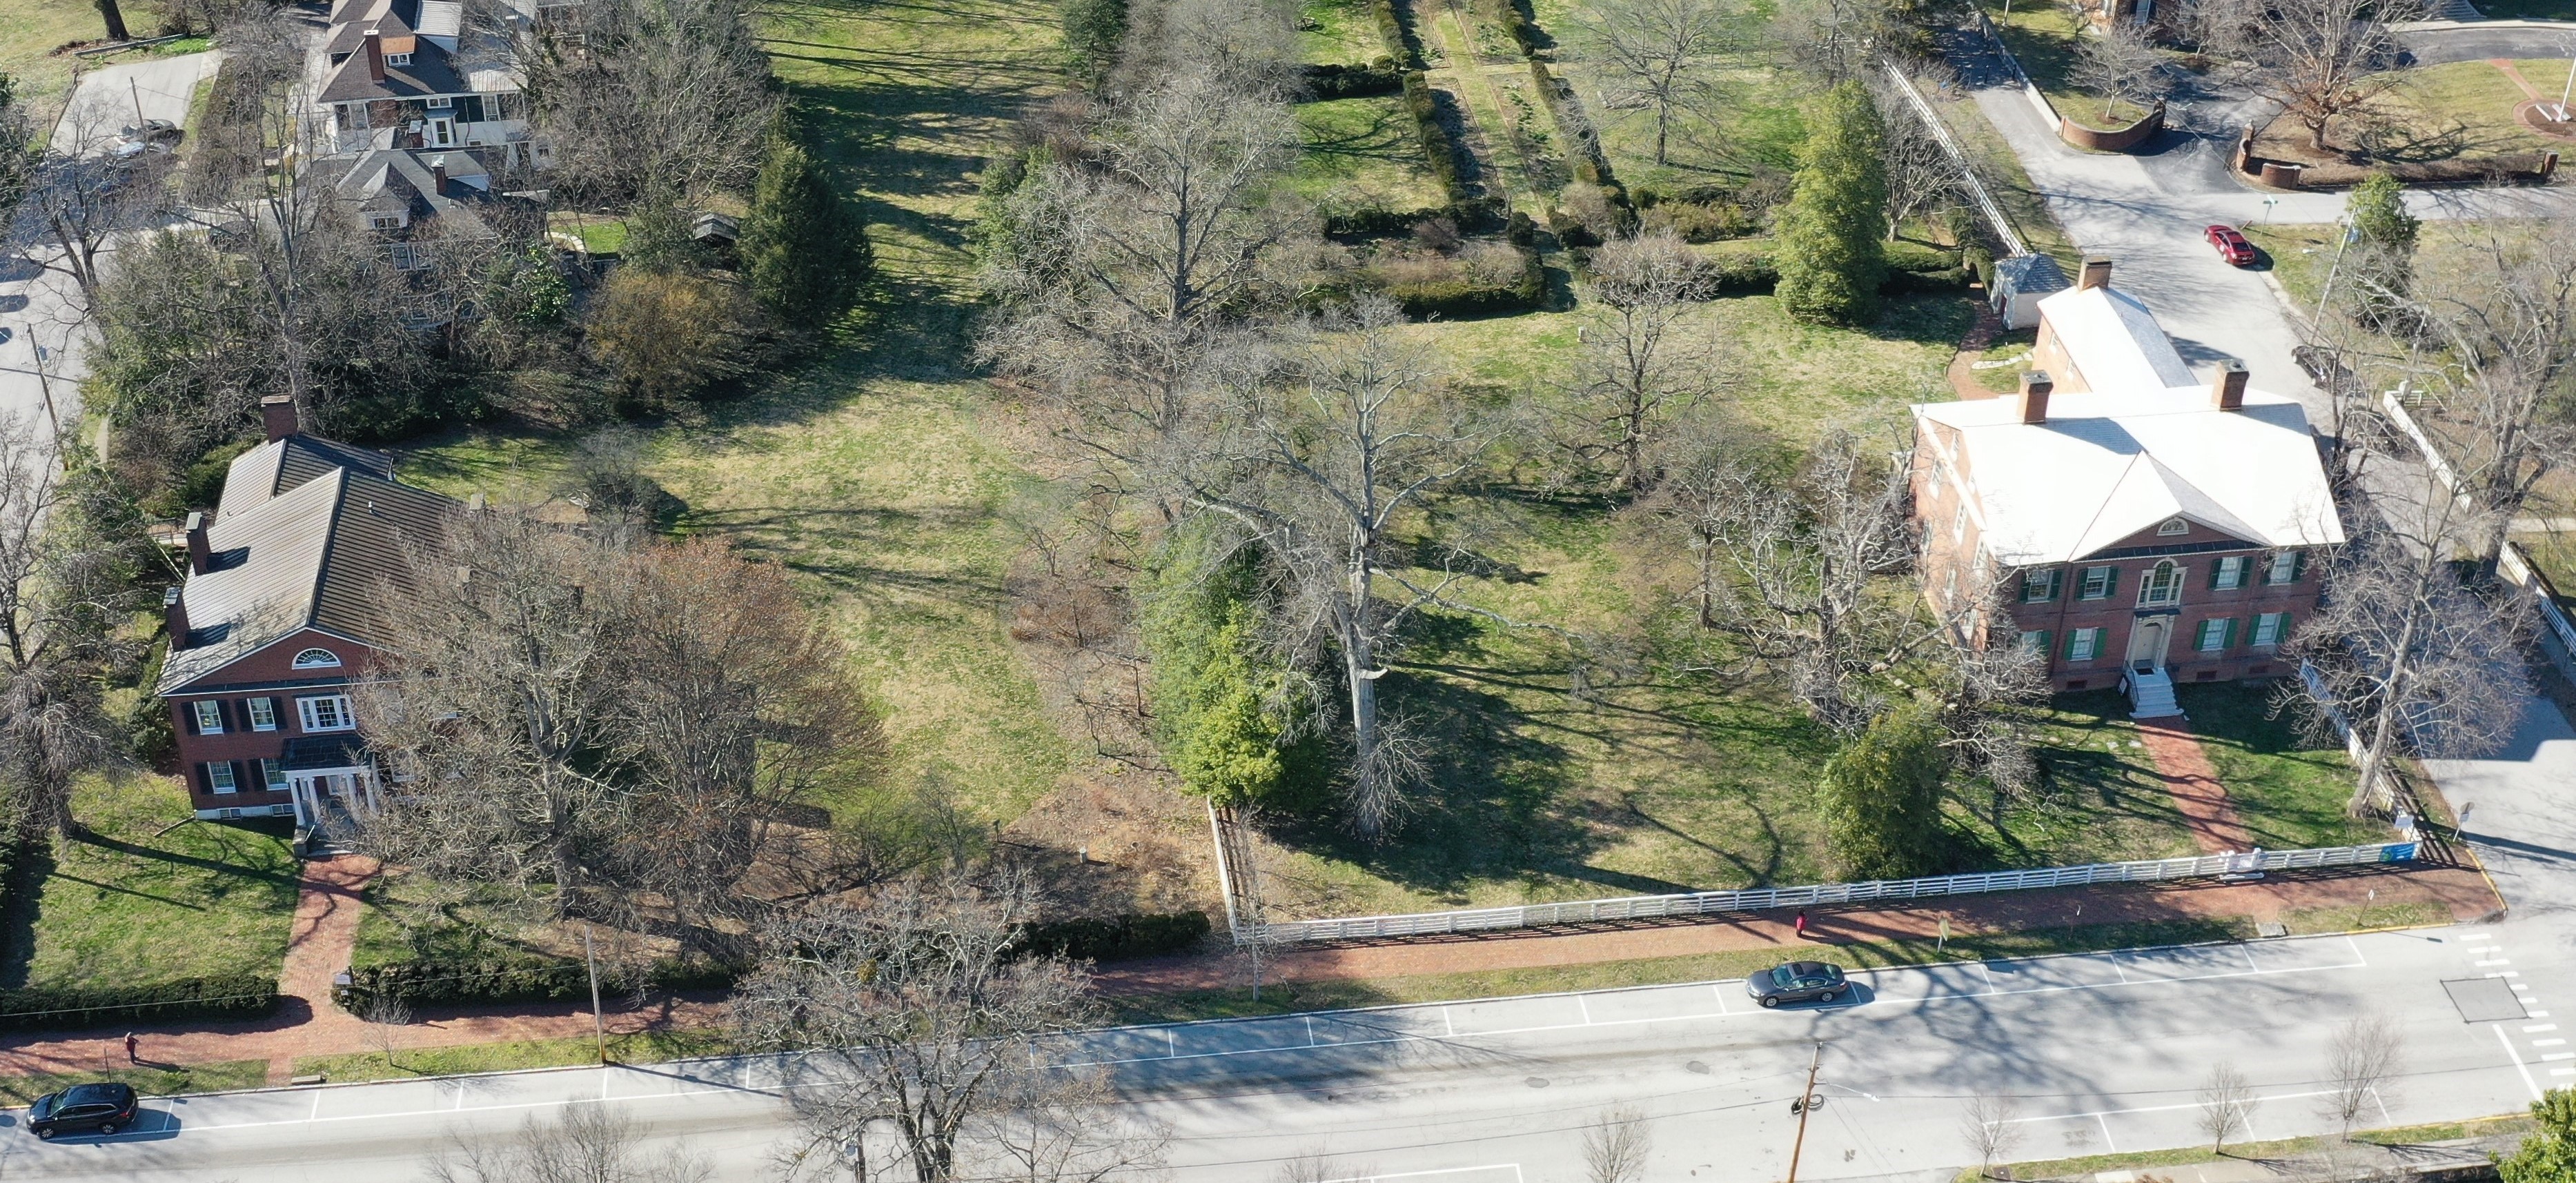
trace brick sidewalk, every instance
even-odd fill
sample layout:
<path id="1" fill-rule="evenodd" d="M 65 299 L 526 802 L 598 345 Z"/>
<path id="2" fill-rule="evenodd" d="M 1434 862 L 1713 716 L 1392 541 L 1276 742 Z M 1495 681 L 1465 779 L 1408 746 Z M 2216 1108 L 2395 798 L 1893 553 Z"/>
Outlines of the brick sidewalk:
<path id="1" fill-rule="evenodd" d="M 2241 852 L 2251 849 L 2253 844 L 2200 741 L 2180 717 L 2138 720 L 2134 723 L 2145 749 L 2203 853 Z"/>
<path id="2" fill-rule="evenodd" d="M 1894 908 L 1863 906 L 1809 908 L 1809 931 L 1803 942 L 1793 931 L 1794 916 L 1788 911 L 1750 916 L 1558 930 L 1519 930 L 1438 940 L 1346 945 L 1279 953 L 1264 967 L 1267 981 L 1324 981 L 1551 967 L 1751 950 L 1793 950 L 1856 941 L 1933 938 L 1946 916 L 1953 937 L 2097 924 L 2194 919 L 2275 919 L 2292 910 L 2373 904 L 2426 903 L 2460 922 L 2498 913 L 2505 904 L 2475 867 L 2364 868 L 2232 884 L 2204 881 L 2119 887 L 2090 887 L 1959 897 L 1934 905 Z M 1248 980 L 1238 960 L 1226 954 L 1131 963 L 1103 970 L 1097 978 L 1104 993 L 1129 996 L 1236 987 Z"/>

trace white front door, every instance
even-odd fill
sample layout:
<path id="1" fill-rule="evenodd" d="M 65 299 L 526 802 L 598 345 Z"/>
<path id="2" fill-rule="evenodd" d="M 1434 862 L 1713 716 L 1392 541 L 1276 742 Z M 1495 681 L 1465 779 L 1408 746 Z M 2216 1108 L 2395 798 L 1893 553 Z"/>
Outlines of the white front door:
<path id="1" fill-rule="evenodd" d="M 2162 669 L 2169 636 L 2169 622 L 2165 617 L 2148 617 L 2136 620 L 2133 624 L 2127 661 L 2131 668 L 2141 670 Z"/>

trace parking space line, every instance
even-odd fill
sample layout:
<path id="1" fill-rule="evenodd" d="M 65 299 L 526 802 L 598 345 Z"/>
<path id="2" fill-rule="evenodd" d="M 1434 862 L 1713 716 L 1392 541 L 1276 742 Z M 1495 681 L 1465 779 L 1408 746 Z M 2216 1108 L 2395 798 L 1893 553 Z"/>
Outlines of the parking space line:
<path id="1" fill-rule="evenodd" d="M 2560 1068 L 2549 1070 L 2549 1074 L 2553 1077 L 2557 1077 L 2576 1076 L 2576 1068 Z"/>
<path id="2" fill-rule="evenodd" d="M 2493 1028 L 2504 1050 L 2523 1080 L 2534 1101 L 2543 1099 L 2543 1091 L 2532 1076 L 2528 1068 L 2512 1045 L 2509 1038 L 2500 1025 Z"/>
<path id="3" fill-rule="evenodd" d="M 2474 962 L 2475 966 L 2480 967 L 2510 965 L 2510 960 L 2505 958 L 2498 958 Z"/>
<path id="4" fill-rule="evenodd" d="M 1588 1002 L 1583 994 L 1579 993 L 1575 996 L 1578 1003 L 1579 1012 L 1582 1016 L 1583 1025 L 1588 1026 L 1593 1025 L 1593 1019 L 1589 1012 Z"/>
<path id="5" fill-rule="evenodd" d="M 2576 1052 L 2546 1053 L 2539 1058 L 2544 1062 L 2554 1062 L 2570 1060 L 2576 1060 Z"/>
<path id="6" fill-rule="evenodd" d="M 2563 1038 L 2551 1038 L 2549 1039 L 2540 1039 L 2532 1041 L 2534 1047 L 2547 1047 L 2562 1046 L 2566 1044 L 2567 1040 Z"/>
<path id="7" fill-rule="evenodd" d="M 2107 1116 L 2096 1114 L 2096 1120 L 2103 1132 L 2107 1148 L 2116 1153 L 2118 1149 L 2107 1122 Z"/>
<path id="8" fill-rule="evenodd" d="M 2521 1029 L 2526 1033 L 2536 1033 L 2556 1031 L 2558 1027 L 2553 1023 L 2526 1025 Z"/>
<path id="9" fill-rule="evenodd" d="M 1352 1177 L 1323 1181 L 1323 1183 L 1381 1183 L 1385 1180 L 1417 1178 L 1445 1175 L 1506 1170 L 1513 1171 L 1513 1180 L 1518 1181 L 1524 1177 L 1517 1162 L 1455 1168 L 1447 1168 Z"/>

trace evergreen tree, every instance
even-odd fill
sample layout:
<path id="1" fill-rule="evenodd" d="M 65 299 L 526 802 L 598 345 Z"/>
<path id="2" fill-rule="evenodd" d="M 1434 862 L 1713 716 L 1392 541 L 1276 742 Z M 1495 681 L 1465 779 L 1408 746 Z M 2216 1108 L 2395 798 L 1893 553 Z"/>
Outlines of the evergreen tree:
<path id="1" fill-rule="evenodd" d="M 2347 215 L 2353 236 L 2348 263 L 2357 294 L 2355 307 L 2366 320 L 2376 324 L 2410 291 L 2413 262 L 2421 221 L 2404 208 L 2402 184 L 2389 173 L 2376 171 L 2354 188 L 2347 200 Z"/>
<path id="2" fill-rule="evenodd" d="M 738 247 L 751 295 L 773 316 L 791 328 L 819 330 L 850 310 L 873 271 L 873 256 L 863 222 L 806 151 L 782 132 L 772 137 L 756 182 L 750 210 L 742 225 Z"/>
<path id="3" fill-rule="evenodd" d="M 1776 292 L 1788 313 L 1799 321 L 1857 324 L 1873 316 L 1886 268 L 1882 244 L 1888 229 L 1885 218 L 1886 184 L 1882 151 L 1884 132 L 1874 103 L 1861 83 L 1852 80 L 1830 89 L 1814 107 L 1792 194 L 1779 219 L 1776 262 L 1779 277 Z"/>
<path id="4" fill-rule="evenodd" d="M 1299 806 L 1321 797 L 1329 765 L 1321 730 L 1302 718 L 1293 671 L 1279 666 L 1257 641 L 1264 620 L 1259 601 L 1259 559 L 1248 547 L 1218 552 L 1217 541 L 1186 529 L 1167 542 L 1140 590 L 1146 603 L 1140 630 L 1153 667 L 1148 689 L 1155 738 L 1186 792 L 1210 798 L 1223 807 L 1256 804 Z"/>
<path id="5" fill-rule="evenodd" d="M 1854 879 L 1903 878 L 1939 872 L 1949 846 L 1941 822 L 1941 787 L 1949 765 L 1935 705 L 1909 701 L 1873 722 L 1864 733 L 1851 741 L 1827 764 L 1822 785 L 1822 811 L 1830 848 L 1845 874 Z"/>
<path id="6" fill-rule="evenodd" d="M 2497 1160 L 2497 1171 L 2504 1183 L 2576 1183 L 2576 1090 L 2554 1088 L 2529 1107 L 2541 1128 L 2526 1138 L 2514 1155 Z"/>
<path id="7" fill-rule="evenodd" d="M 1128 20 L 1128 0 L 1060 0 L 1059 9 L 1063 48 L 1069 68 L 1086 84 L 1095 84 L 1104 77 L 1115 62 L 1119 46 L 1124 37 Z"/>

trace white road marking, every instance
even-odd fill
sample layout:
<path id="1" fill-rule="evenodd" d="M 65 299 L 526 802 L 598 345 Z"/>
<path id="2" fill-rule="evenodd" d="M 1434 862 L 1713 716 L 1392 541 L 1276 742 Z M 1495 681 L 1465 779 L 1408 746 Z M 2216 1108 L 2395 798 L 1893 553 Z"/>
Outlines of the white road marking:
<path id="1" fill-rule="evenodd" d="M 2104 1135 L 2107 1148 L 2116 1153 L 2118 1149 L 2107 1122 L 2107 1116 L 2097 1114 L 2096 1119 Z"/>
<path id="2" fill-rule="evenodd" d="M 2488 978 L 2496 978 L 2513 979 L 2521 976 L 2518 971 L 2508 971 L 2490 972 L 2482 976 Z"/>
<path id="3" fill-rule="evenodd" d="M 2509 965 L 2511 964 L 2510 959 L 2502 958 L 2474 962 L 2474 965 L 2478 967 Z"/>
<path id="4" fill-rule="evenodd" d="M 1448 1168 L 1355 1177 L 1323 1181 L 1323 1183 L 1377 1183 L 1384 1180 L 1415 1178 L 1443 1175 L 1510 1170 L 1515 1181 L 1524 1179 L 1518 1163 L 1506 1163 L 1472 1167 Z"/>
<path id="5" fill-rule="evenodd" d="M 2526 1025 L 2521 1029 L 2526 1033 L 2537 1033 L 2554 1031 L 2558 1029 L 2555 1023 L 2541 1024 Z"/>
<path id="6" fill-rule="evenodd" d="M 2542 1010 L 2532 1010 L 2527 1012 L 2527 1017 L 2536 1018 L 2544 1018 L 2549 1016 L 2549 1012 Z"/>
<path id="7" fill-rule="evenodd" d="M 2547 1047 L 2562 1046 L 2566 1044 L 2567 1040 L 2563 1038 L 2553 1038 L 2549 1039 L 2542 1039 L 2531 1041 L 2534 1047 Z"/>
<path id="8" fill-rule="evenodd" d="M 2554 1062 L 2570 1060 L 2576 1060 L 2576 1052 L 2547 1053 L 2540 1057 L 2543 1062 Z"/>
<path id="9" fill-rule="evenodd" d="M 1578 993 L 1575 997 L 1578 1003 L 1579 1012 L 1582 1016 L 1584 1026 L 1589 1026 L 1593 1024 L 1593 1019 L 1589 1012 L 1588 1002 L 1583 994 Z"/>
<path id="10" fill-rule="evenodd" d="M 2543 1100 L 2543 1091 L 2539 1086 L 2500 1026 L 2493 1028 L 2498 1036 L 2499 1042 L 2524 1081 L 2534 1101 Z"/>
<path id="11" fill-rule="evenodd" d="M 2576 1068 L 2559 1068 L 2549 1070 L 2549 1074 L 2554 1077 L 2576 1076 Z"/>

